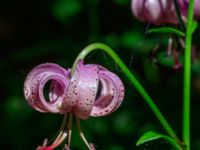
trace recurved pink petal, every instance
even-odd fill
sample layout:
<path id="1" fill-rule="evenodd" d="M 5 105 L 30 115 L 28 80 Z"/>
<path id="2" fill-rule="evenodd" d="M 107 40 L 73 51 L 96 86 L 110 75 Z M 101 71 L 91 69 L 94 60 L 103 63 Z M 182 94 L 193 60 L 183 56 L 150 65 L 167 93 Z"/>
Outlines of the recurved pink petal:
<path id="1" fill-rule="evenodd" d="M 99 71 L 99 73 L 98 74 L 100 79 L 99 84 L 101 84 L 101 92 L 99 96 L 96 100 L 94 104 L 94 106 L 91 113 L 91 116 L 102 116 L 107 115 L 111 113 L 117 109 L 121 104 L 122 101 L 124 97 L 124 88 L 123 84 L 120 79 L 116 75 L 109 71 Z"/>
<path id="2" fill-rule="evenodd" d="M 145 0 L 144 8 L 145 8 L 143 13 L 145 13 L 145 14 L 148 19 L 148 21 L 154 24 L 160 24 L 164 18 L 163 19 L 163 14 L 162 9 L 160 3 L 161 3 L 160 0 L 147 0 L 146 2 Z"/>
<path id="3" fill-rule="evenodd" d="M 178 0 L 178 4 L 179 8 L 180 11 L 182 16 L 187 16 L 188 6 L 189 6 L 188 3 L 189 5 L 188 0 Z"/>
<path id="4" fill-rule="evenodd" d="M 147 17 L 145 15 L 144 10 L 144 6 L 145 0 L 132 0 L 131 3 L 131 9 L 135 17 L 142 21 L 147 21 Z"/>
<path id="5" fill-rule="evenodd" d="M 31 70 L 26 79 L 24 85 L 24 94 L 26 99 L 31 106 L 35 109 L 42 112 L 51 112 L 56 113 L 60 111 L 60 110 L 57 106 L 61 104 L 68 88 L 69 82 L 69 71 L 66 70 L 58 65 L 51 63 L 45 63 L 47 64 L 42 64 L 35 67 L 35 68 Z M 43 93 L 45 85 L 46 85 L 48 81 L 52 81 L 54 83 L 52 83 L 49 95 L 49 100 L 45 99 L 44 93 Z"/>
<path id="6" fill-rule="evenodd" d="M 163 23 L 178 24 L 178 20 L 175 7 L 173 1 L 174 0 L 162 0 L 162 6 L 164 7 L 163 12 L 164 14 L 163 19 Z M 165 7 L 163 6 L 164 4 L 165 6 Z"/>
<path id="7" fill-rule="evenodd" d="M 194 13 L 194 17 L 196 18 L 200 18 L 200 0 L 195 0 Z"/>

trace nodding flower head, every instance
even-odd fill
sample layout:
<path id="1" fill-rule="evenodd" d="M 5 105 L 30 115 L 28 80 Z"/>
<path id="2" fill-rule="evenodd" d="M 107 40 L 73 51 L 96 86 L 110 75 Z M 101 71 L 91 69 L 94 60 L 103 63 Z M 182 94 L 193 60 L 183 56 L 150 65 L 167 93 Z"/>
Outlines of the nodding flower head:
<path id="1" fill-rule="evenodd" d="M 68 115 L 75 115 L 77 119 L 77 122 L 81 137 L 86 144 L 90 150 L 95 150 L 93 144 L 89 144 L 86 140 L 82 132 L 80 127 L 79 118 L 86 119 L 90 116 L 96 117 L 108 115 L 116 110 L 121 104 L 124 97 L 124 87 L 122 82 L 119 77 L 105 68 L 99 65 L 91 64 L 84 64 L 82 60 L 80 60 L 72 74 L 70 69 L 63 68 L 58 65 L 51 63 L 47 63 L 37 66 L 31 70 L 26 79 L 24 85 L 24 94 L 26 99 L 31 106 L 35 109 L 41 112 L 45 112 L 58 113 Z M 66 130 L 63 126 L 60 132 L 54 143 L 49 146 L 45 146 L 48 144 L 43 144 L 43 146 L 39 146 L 37 150 L 52 150 L 60 144 L 64 140 L 66 136 L 70 137 L 71 123 L 72 118 L 64 121 L 63 124 L 68 124 Z M 46 84 L 50 83 L 48 99 L 44 96 L 44 91 Z M 64 148 L 68 148 L 69 144 Z"/>
<path id="2" fill-rule="evenodd" d="M 175 8 L 173 4 L 173 0 L 132 0 L 131 7 L 133 13 L 136 18 L 142 21 L 143 21 L 158 25 L 166 23 L 174 24 L 178 24 L 178 21 L 176 16 L 176 12 Z"/>
<path id="3" fill-rule="evenodd" d="M 174 5 L 173 0 L 132 0 L 131 7 L 133 13 L 136 18 L 142 21 L 148 22 L 157 25 L 169 23 L 167 24 L 178 24 L 178 18 L 176 12 L 175 6 Z M 179 8 L 180 12 L 182 17 L 186 17 L 187 15 L 189 3 L 189 0 L 179 0 L 177 1 Z M 194 14 L 195 18 L 198 18 L 200 15 L 200 0 L 195 0 Z"/>
<path id="4" fill-rule="evenodd" d="M 25 82 L 24 87 L 24 93 L 26 99 L 33 108 L 39 111 L 43 112 L 62 113 L 60 114 L 68 113 L 72 113 L 82 119 L 86 119 L 90 116 L 102 116 L 107 115 L 111 113 L 117 109 L 120 105 L 123 99 L 124 95 L 124 88 L 123 84 L 119 78 L 113 73 L 109 71 L 105 68 L 99 65 L 90 64 L 84 65 L 82 60 L 80 61 L 77 66 L 72 76 L 70 78 L 70 69 L 67 70 L 57 65 L 52 63 L 48 63 L 40 65 L 34 68 L 28 75 Z M 44 88 L 48 81 L 52 80 L 51 83 L 49 93 L 49 100 L 45 99 L 44 92 Z"/>

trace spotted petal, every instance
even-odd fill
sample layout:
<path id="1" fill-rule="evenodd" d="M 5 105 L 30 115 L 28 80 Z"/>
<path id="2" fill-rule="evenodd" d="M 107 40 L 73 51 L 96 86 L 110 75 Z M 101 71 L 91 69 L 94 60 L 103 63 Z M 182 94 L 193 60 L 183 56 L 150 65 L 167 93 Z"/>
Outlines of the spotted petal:
<path id="1" fill-rule="evenodd" d="M 25 81 L 24 86 L 24 94 L 26 99 L 31 106 L 35 109 L 42 112 L 51 112 L 56 113 L 60 111 L 60 110 L 57 105 L 61 105 L 69 85 L 69 71 L 66 70 L 58 65 L 51 63 L 45 63 L 47 64 L 42 64 L 37 66 L 33 69 L 31 71 L 28 75 Z M 45 99 L 45 97 L 43 93 L 45 85 L 50 79 L 52 82 L 51 87 L 49 95 L 49 100 Z"/>
<path id="2" fill-rule="evenodd" d="M 87 119 L 89 116 L 91 112 L 95 99 L 98 87 L 98 73 L 97 75 L 98 70 L 96 66 L 84 65 L 82 61 L 80 61 L 80 62 L 77 66 L 75 71 L 71 79 L 68 91 L 65 99 L 63 105 L 64 110 L 67 112 L 72 112 L 77 116 L 83 119 Z"/>
<path id="3" fill-rule="evenodd" d="M 113 73 L 107 70 L 100 70 L 98 74 L 99 76 L 99 84 L 101 84 L 101 91 L 94 104 L 94 106 L 91 113 L 91 116 L 102 116 L 107 115 L 111 113 L 117 109 L 121 104 L 122 101 L 124 97 L 124 88 L 123 84 L 119 78 Z"/>

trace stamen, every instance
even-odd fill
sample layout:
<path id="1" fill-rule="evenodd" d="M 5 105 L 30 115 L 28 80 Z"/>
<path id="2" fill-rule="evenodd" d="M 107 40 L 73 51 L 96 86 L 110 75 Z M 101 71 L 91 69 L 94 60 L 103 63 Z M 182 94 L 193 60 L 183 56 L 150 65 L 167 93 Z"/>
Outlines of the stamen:
<path id="1" fill-rule="evenodd" d="M 68 145 L 65 144 L 64 148 L 61 150 L 70 150 L 70 147 L 69 149 Z"/>
<path id="2" fill-rule="evenodd" d="M 61 131 L 53 143 L 54 144 L 58 142 L 58 141 L 62 136 L 64 132 L 62 131 Z"/>
<path id="3" fill-rule="evenodd" d="M 96 150 L 94 144 L 90 143 L 91 150 Z"/>
<path id="4" fill-rule="evenodd" d="M 42 146 L 39 146 L 35 149 L 38 150 L 43 150 L 44 146 L 45 148 L 48 142 L 48 139 L 46 137 L 43 142 Z"/>
<path id="5" fill-rule="evenodd" d="M 95 150 L 93 146 L 90 146 L 90 145 L 85 137 L 83 132 L 82 131 L 80 123 L 80 120 L 77 116 L 76 119 L 76 123 L 78 128 L 79 134 L 81 138 L 89 149 L 90 150 Z"/>
<path id="6" fill-rule="evenodd" d="M 71 113 L 69 117 L 69 119 L 67 125 L 68 139 L 67 138 L 68 142 L 68 146 L 69 148 L 71 143 L 71 139 L 72 129 L 71 131 L 72 126 L 73 114 Z"/>
<path id="7" fill-rule="evenodd" d="M 56 148 L 56 147 L 60 145 L 67 136 L 67 131 L 66 133 L 65 127 L 67 120 L 67 114 L 65 114 L 63 118 L 63 120 L 59 130 L 58 134 L 56 138 L 52 144 L 49 144 L 49 146 L 47 146 L 48 144 L 46 143 L 51 143 L 46 140 L 48 139 L 45 139 L 42 146 L 38 146 L 37 149 L 38 150 L 42 150 L 46 149 L 47 150 L 47 149 L 52 150 Z"/>
<path id="8" fill-rule="evenodd" d="M 53 149 L 60 145 L 67 136 L 67 134 L 68 133 L 64 132 L 63 133 L 59 139 L 58 138 L 56 142 L 49 146 L 48 147 L 48 148 Z"/>
<path id="9" fill-rule="evenodd" d="M 57 137 L 54 141 L 53 144 L 55 144 L 57 142 L 64 132 L 66 123 L 67 121 L 68 114 L 65 114 L 63 118 L 63 120 L 60 127 L 59 131 L 57 135 Z"/>
<path id="10" fill-rule="evenodd" d="M 171 36 L 168 40 L 168 45 L 167 52 L 167 56 L 171 56 L 172 54 L 173 42 L 173 38 Z"/>
<path id="11" fill-rule="evenodd" d="M 184 49 L 185 47 L 185 43 L 184 39 L 180 38 L 179 37 L 179 42 L 182 48 Z"/>
<path id="12" fill-rule="evenodd" d="M 41 146 L 45 147 L 47 145 L 48 141 L 48 139 L 46 137 L 43 142 L 43 145 Z"/>

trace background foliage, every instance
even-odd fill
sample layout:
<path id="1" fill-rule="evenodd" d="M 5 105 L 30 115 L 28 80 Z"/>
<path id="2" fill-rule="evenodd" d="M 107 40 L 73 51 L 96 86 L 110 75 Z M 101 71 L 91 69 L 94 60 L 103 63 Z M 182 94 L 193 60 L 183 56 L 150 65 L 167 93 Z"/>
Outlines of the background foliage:
<path id="1" fill-rule="evenodd" d="M 14 150 L 20 150 L 35 149 L 37 145 L 41 144 L 44 138 L 49 137 L 53 137 L 58 129 L 62 119 L 62 116 L 55 114 L 43 114 L 35 111 L 28 105 L 23 96 L 23 82 L 28 72 L 35 66 L 41 63 L 48 62 L 53 62 L 65 67 L 70 67 L 78 53 L 87 45 L 94 42 L 101 42 L 105 43 L 114 49 L 130 68 L 134 72 L 161 109 L 164 114 L 180 136 L 182 130 L 181 126 L 182 116 L 182 69 L 176 70 L 172 69 L 173 63 L 172 56 L 166 56 L 166 52 L 167 42 L 169 35 L 165 34 L 146 34 L 146 29 L 154 27 L 145 23 L 138 22 L 132 15 L 130 8 L 130 0 L 89 0 L 85 1 L 77 0 L 48 0 L 50 1 L 32 0 L 28 1 L 24 0 L 1 0 L 0 3 L 0 66 L 1 71 L 0 86 L 0 145 L 1 149 Z M 121 77 L 126 87 L 126 93 L 124 101 L 121 107 L 110 116 L 99 118 L 91 118 L 82 122 L 83 129 L 88 139 L 96 145 L 97 149 L 112 150 L 136 149 L 135 144 L 139 136 L 149 130 L 165 133 L 158 122 L 140 96 L 130 84 L 119 69 L 107 55 L 101 52 L 94 52 L 88 58 L 86 63 L 98 63 L 107 67 Z M 200 80 L 199 45 L 200 29 L 198 28 L 195 33 L 193 41 L 196 45 L 195 58 L 193 61 L 192 74 L 192 131 L 192 149 L 196 150 L 200 149 L 200 132 L 199 128 L 200 124 L 199 118 L 200 110 Z M 72 149 L 86 149 L 84 145 L 78 136 L 77 129 L 74 123 L 73 129 L 72 142 Z M 158 44 L 160 44 L 158 51 L 154 53 L 153 49 Z"/>

